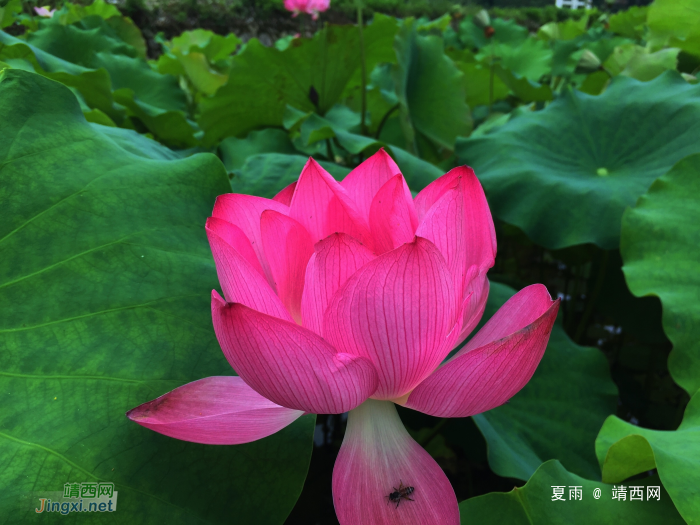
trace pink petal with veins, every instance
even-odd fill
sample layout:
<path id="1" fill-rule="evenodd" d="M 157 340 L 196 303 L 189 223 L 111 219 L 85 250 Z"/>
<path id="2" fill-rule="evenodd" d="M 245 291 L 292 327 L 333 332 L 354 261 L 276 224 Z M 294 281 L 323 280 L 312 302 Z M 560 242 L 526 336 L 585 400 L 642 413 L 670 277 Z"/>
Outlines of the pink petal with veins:
<path id="1" fill-rule="evenodd" d="M 225 241 L 225 238 L 236 238 L 235 232 L 237 228 L 222 220 L 211 217 L 207 222 L 206 230 L 216 265 L 219 281 L 227 301 L 241 303 L 257 311 L 283 319 L 291 321 L 292 318 L 282 302 L 263 276 L 258 264 L 257 269 L 249 259 L 239 253 L 232 245 Z"/>
<path id="2" fill-rule="evenodd" d="M 265 210 L 261 216 L 261 230 L 264 249 L 271 273 L 278 295 L 294 320 L 301 325 L 301 302 L 307 264 L 314 250 L 311 238 L 303 226 L 293 219 L 287 216 L 272 210 Z"/>
<path id="3" fill-rule="evenodd" d="M 392 178 L 379 189 L 372 202 L 370 209 L 370 229 L 374 239 L 375 251 L 378 255 L 394 249 L 403 244 L 411 242 L 415 237 L 418 221 L 410 191 L 404 180 L 400 174 Z"/>
<path id="4" fill-rule="evenodd" d="M 458 313 L 452 278 L 439 251 L 430 241 L 417 237 L 415 241 L 379 256 L 358 271 L 336 292 L 324 315 L 323 336 L 340 351 L 368 358 L 374 363 L 379 375 L 379 386 L 373 397 L 377 399 L 394 399 L 402 396 L 411 390 L 436 368 L 452 347 L 446 347 L 450 342 L 448 338 L 454 330 Z"/>
<path id="5" fill-rule="evenodd" d="M 287 186 L 277 194 L 271 199 L 286 205 L 284 206 L 288 206 L 291 204 L 291 200 L 297 183 L 295 181 Z"/>
<path id="6" fill-rule="evenodd" d="M 284 408 L 268 400 L 250 388 L 240 377 L 230 376 L 213 376 L 189 383 L 131 410 L 126 414 L 128 418 L 144 427 L 173 438 L 191 442 L 216 445 L 234 445 L 252 442 L 273 434 L 289 425 L 305 413 L 301 411 Z"/>
<path id="7" fill-rule="evenodd" d="M 340 413 L 348 411 L 360 404 L 376 390 L 377 376 L 372 363 L 365 358 L 337 352 L 328 342 L 312 332 L 293 323 L 259 313 L 241 304 L 225 303 L 217 293 L 212 293 L 212 316 L 216 336 L 228 361 L 241 378 L 259 394 L 282 406 L 311 413 Z"/>
<path id="8" fill-rule="evenodd" d="M 553 302 L 544 285 L 531 285 L 512 297 L 457 354 L 413 390 L 404 406 L 438 417 L 464 417 L 474 415 L 502 405 L 525 386 L 532 376 L 544 353 L 559 308 L 559 300 Z"/>
<path id="9" fill-rule="evenodd" d="M 269 199 L 254 196 L 238 194 L 226 194 L 218 196 L 211 216 L 222 219 L 239 227 L 250 241 L 268 281 L 272 285 L 273 281 L 270 273 L 270 269 L 264 253 L 260 228 L 260 220 L 262 212 L 269 209 L 276 211 L 285 215 L 289 215 L 289 208 L 282 203 Z"/>
<path id="10" fill-rule="evenodd" d="M 356 238 L 371 248 L 371 237 L 366 220 L 361 217 L 346 190 L 327 172 L 315 161 L 311 157 L 303 169 L 297 184 L 290 207 L 289 215 L 303 225 L 310 234 L 313 242 L 318 242 L 333 233 L 340 232 L 346 233 Z"/>
<path id="11" fill-rule="evenodd" d="M 394 161 L 382 147 L 379 151 L 364 161 L 349 174 L 340 183 L 354 202 L 356 208 L 365 221 L 369 221 L 370 210 L 373 199 L 381 187 L 394 177 L 401 174 L 400 170 Z"/>
<path id="12" fill-rule="evenodd" d="M 303 326 L 319 335 L 322 334 L 323 317 L 327 307 L 333 295 L 347 280 L 354 273 L 374 258 L 373 254 L 357 240 L 345 233 L 336 233 L 317 243 L 315 247 L 316 252 L 312 256 L 307 267 L 301 306 Z"/>

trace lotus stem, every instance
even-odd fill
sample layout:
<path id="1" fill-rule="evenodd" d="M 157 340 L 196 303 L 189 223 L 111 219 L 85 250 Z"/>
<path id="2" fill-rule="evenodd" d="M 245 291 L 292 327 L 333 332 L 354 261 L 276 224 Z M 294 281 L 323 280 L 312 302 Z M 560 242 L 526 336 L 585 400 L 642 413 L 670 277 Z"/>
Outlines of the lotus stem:
<path id="1" fill-rule="evenodd" d="M 367 133 L 366 122 L 366 112 L 367 108 L 366 91 L 367 82 L 366 73 L 366 62 L 363 29 L 363 18 L 362 1 L 357 1 L 357 19 L 359 34 L 359 40 L 361 68 L 361 133 L 365 136 Z"/>
<path id="2" fill-rule="evenodd" d="M 495 44 L 492 39 L 491 46 L 490 74 L 489 81 L 489 104 L 488 113 L 490 117 L 492 110 L 494 94 L 494 60 L 495 52 L 494 48 Z"/>
<path id="3" fill-rule="evenodd" d="M 600 260 L 600 264 L 596 282 L 585 309 L 581 320 L 577 328 L 574 338 L 574 342 L 578 344 L 580 341 L 583 335 L 602 287 L 605 277 L 609 255 L 609 251 L 603 251 Z"/>
<path id="4" fill-rule="evenodd" d="M 375 138 L 379 139 L 382 130 L 384 126 L 388 119 L 391 115 L 393 113 L 400 108 L 400 104 L 397 103 L 397 104 L 390 108 L 385 114 L 382 118 L 376 132 L 375 137 Z"/>

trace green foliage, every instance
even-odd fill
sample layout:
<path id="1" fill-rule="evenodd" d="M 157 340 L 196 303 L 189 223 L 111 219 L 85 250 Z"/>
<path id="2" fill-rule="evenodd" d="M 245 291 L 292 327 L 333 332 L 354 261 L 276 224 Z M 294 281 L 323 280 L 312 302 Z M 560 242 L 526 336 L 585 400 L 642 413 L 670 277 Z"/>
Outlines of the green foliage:
<path id="1" fill-rule="evenodd" d="M 663 304 L 663 328 L 675 348 L 669 358 L 669 370 L 676 382 L 692 396 L 700 389 L 700 305 L 697 300 L 697 291 L 700 286 L 700 273 L 698 269 L 700 258 L 700 232 L 697 227 L 700 220 L 700 209 L 697 204 L 700 193 L 700 155 L 693 155 L 682 160 L 666 174 L 656 180 L 647 193 L 640 197 L 635 207 L 627 210 L 623 218 L 621 250 L 625 264 L 623 268 L 628 285 L 636 296 L 657 295 Z"/>
<path id="2" fill-rule="evenodd" d="M 249 41 L 243 52 L 233 58 L 229 83 L 219 89 L 214 97 L 202 101 L 202 113 L 200 124 L 205 132 L 205 143 L 211 146 L 227 136 L 241 136 L 254 129 L 265 126 L 281 126 L 287 104 L 305 111 L 315 111 L 324 114 L 337 103 L 360 65 L 358 52 L 358 32 L 354 27 L 330 25 L 311 39 L 300 38 L 284 51 L 273 48 L 267 48 L 255 40 Z M 364 36 L 368 70 L 372 69 L 377 63 L 393 60 L 390 44 L 396 31 L 396 21 L 387 17 L 376 17 L 373 23 L 365 29 Z M 316 105 L 312 100 L 312 87 L 317 96 Z"/>
<path id="3" fill-rule="evenodd" d="M 465 102 L 462 74 L 444 53 L 442 41 L 439 37 L 418 35 L 413 21 L 407 20 L 403 25 L 394 43 L 397 59 L 397 65 L 392 73 L 400 108 L 400 119 L 408 149 L 412 153 L 419 151 L 419 135 L 423 136 L 439 147 L 453 151 L 456 136 L 467 135 L 471 129 L 469 109 Z"/>
<path id="4" fill-rule="evenodd" d="M 686 83 L 677 73 L 669 72 L 647 83 L 619 76 L 604 93 L 596 98 L 571 90 L 542 111 L 519 116 L 495 132 L 481 137 L 457 140 L 457 152 L 460 159 L 474 168 L 489 195 L 492 212 L 501 219 L 522 228 L 534 242 L 553 249 L 592 242 L 605 249 L 618 247 L 622 214 L 654 181 L 682 158 L 700 150 L 696 137 L 700 131 L 700 90 Z"/>
<path id="5" fill-rule="evenodd" d="M 700 7 L 695 0 L 656 0 L 649 8 L 647 19 L 647 24 L 649 28 L 649 44 L 656 49 L 664 45 L 668 45 L 672 47 L 678 47 L 693 55 L 700 56 L 700 33 L 698 29 L 700 25 Z"/>
<path id="6" fill-rule="evenodd" d="M 22 11 L 22 5 L 21 0 L 11 0 L 0 8 L 0 28 L 4 28 L 13 24 L 14 23 L 15 15 Z"/>
<path id="7" fill-rule="evenodd" d="M 568 472 L 557 460 L 551 460 L 542 465 L 523 488 L 514 488 L 510 493 L 492 493 L 467 500 L 460 504 L 461 522 L 466 525 L 471 523 L 490 524 L 529 525 L 535 523 L 585 525 L 592 523 L 613 525 L 621 523 L 643 523 L 651 525 L 684 524 L 683 520 L 676 510 L 662 486 L 660 501 L 612 501 L 612 485 L 591 481 Z M 623 484 L 630 486 L 642 486 L 645 494 L 647 486 L 659 485 L 659 477 L 653 476 Z M 582 493 L 581 501 L 569 501 L 568 491 L 571 486 L 581 487 Z M 564 486 L 564 501 L 552 501 L 553 486 Z M 599 500 L 593 498 L 594 489 L 600 489 L 602 495 Z"/>
<path id="8" fill-rule="evenodd" d="M 158 71 L 163 74 L 168 74 L 186 78 L 192 89 L 191 97 L 199 93 L 210 96 L 215 94 L 219 87 L 227 83 L 230 64 L 229 57 L 242 42 L 234 33 L 223 37 L 212 32 L 200 29 L 186 32 L 168 42 L 163 42 L 164 52 L 159 58 L 157 64 Z"/>
<path id="9" fill-rule="evenodd" d="M 644 34 L 644 27 L 646 23 L 648 10 L 647 6 L 641 7 L 634 6 L 625 11 L 621 11 L 609 17 L 608 27 L 611 32 L 630 38 L 635 39 L 641 38 Z"/>
<path id="10" fill-rule="evenodd" d="M 150 3 L 60 2 L 52 19 L 35 16 L 30 2 L 0 1 L 0 144 L 1 173 L 0 270 L 0 380 L 8 399 L 0 423 L 6 464 L 0 514 L 14 513 L 20 493 L 60 489 L 64 481 L 111 480 L 124 495 L 119 508 L 124 521 L 209 523 L 246 522 L 283 523 L 301 491 L 304 509 L 329 509 L 330 516 L 290 516 L 290 522 L 328 523 L 334 513 L 329 498 L 319 498 L 317 480 L 326 480 L 345 426 L 338 416 L 319 416 L 326 442 L 305 486 L 315 418 L 307 415 L 275 436 L 241 447 L 209 447 L 174 441 L 127 422 L 124 411 L 200 376 L 233 373 L 221 354 L 210 324 L 209 293 L 218 283 L 203 227 L 217 194 L 232 192 L 271 197 L 296 180 L 311 155 L 339 181 L 370 154 L 383 147 L 396 161 L 414 193 L 460 163 L 471 164 L 484 187 L 496 222 L 499 248 L 485 320 L 518 288 L 540 281 L 563 300 L 546 354 L 531 381 L 507 404 L 459 423 L 415 414 L 406 416 L 413 435 L 447 472 L 460 499 L 464 523 L 694 523 L 699 512 L 697 490 L 700 377 L 699 243 L 700 105 L 700 11 L 695 0 L 661 0 L 614 14 L 556 8 L 548 0 L 539 8 L 512 8 L 512 0 L 495 1 L 488 31 L 472 19 L 479 8 L 465 1 L 365 0 L 364 78 L 355 0 L 336 0 L 319 21 L 290 16 L 279 0 L 158 0 Z M 610 484 L 661 485 L 661 502 L 613 502 Z M 583 486 L 582 501 L 553 502 L 551 485 Z M 506 494 L 518 478 L 528 483 Z"/>
<path id="11" fill-rule="evenodd" d="M 25 521 L 34 510 L 17 508 L 20 496 L 35 490 L 60 490 L 65 482 L 113 481 L 120 493 L 118 514 L 132 523 L 172 522 L 229 523 L 232 507 L 243 522 L 282 523 L 299 495 L 308 465 L 314 416 L 306 416 L 272 438 L 238 447 L 215 447 L 177 441 L 137 426 L 124 417 L 125 411 L 181 385 L 206 376 L 233 373 L 217 345 L 210 318 L 210 292 L 218 283 L 203 227 L 217 195 L 230 191 L 224 169 L 215 157 L 206 153 L 183 160 L 162 160 L 162 155 L 148 157 L 145 137 L 121 137 L 142 150 L 138 156 L 86 122 L 71 91 L 57 83 L 25 71 L 4 70 L 0 75 L 0 158 L 4 219 L 0 227 L 0 294 L 2 309 L 0 332 L 0 377 L 5 404 L 0 419 L 3 458 L 8 458 L 2 473 L 1 513 Z M 269 492 L 275 493 L 275 505 L 270 505 Z"/>
<path id="12" fill-rule="evenodd" d="M 499 476 L 528 480 L 543 462 L 550 459 L 558 459 L 568 469 L 590 479 L 600 478 L 597 462 L 590 446 L 607 415 L 615 410 L 617 391 L 610 378 L 605 358 L 596 349 L 579 347 L 572 342 L 559 324 L 555 324 L 544 357 L 530 382 L 505 405 L 473 417 L 488 444 L 489 465 Z M 492 282 L 483 322 L 488 319 L 516 292 L 511 287 Z M 555 396 L 558 402 L 551 402 Z"/>
<path id="13" fill-rule="evenodd" d="M 641 428 L 611 416 L 605 422 L 596 441 L 596 453 L 600 462 L 604 481 L 611 483 L 617 483 L 657 467 L 659 476 L 679 512 L 688 524 L 697 524 L 700 520 L 700 503 L 697 487 L 700 482 L 700 448 L 698 444 L 700 437 L 700 394 L 695 394 L 687 406 L 684 418 L 678 429 L 674 432 L 660 431 Z"/>

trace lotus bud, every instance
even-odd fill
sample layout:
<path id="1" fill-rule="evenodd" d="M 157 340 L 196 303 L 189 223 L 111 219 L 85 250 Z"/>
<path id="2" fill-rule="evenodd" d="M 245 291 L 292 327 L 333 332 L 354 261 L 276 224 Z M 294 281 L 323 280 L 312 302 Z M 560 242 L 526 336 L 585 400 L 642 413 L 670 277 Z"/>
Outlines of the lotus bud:
<path id="1" fill-rule="evenodd" d="M 600 70 L 602 64 L 599 58 L 590 50 L 586 49 L 583 52 L 576 67 L 576 73 L 591 73 Z"/>
<path id="2" fill-rule="evenodd" d="M 485 9 L 481 9 L 473 18 L 473 21 L 476 26 L 480 28 L 485 29 L 491 26 L 491 22 L 490 17 L 488 13 Z"/>

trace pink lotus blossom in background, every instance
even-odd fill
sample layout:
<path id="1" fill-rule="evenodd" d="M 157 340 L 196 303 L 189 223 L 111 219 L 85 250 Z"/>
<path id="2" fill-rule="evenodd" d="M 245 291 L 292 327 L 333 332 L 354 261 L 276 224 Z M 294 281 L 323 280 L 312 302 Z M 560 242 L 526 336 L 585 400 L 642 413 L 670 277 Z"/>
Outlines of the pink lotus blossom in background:
<path id="1" fill-rule="evenodd" d="M 284 5 L 286 10 L 293 12 L 293 16 L 295 17 L 300 13 L 305 13 L 311 15 L 313 20 L 318 19 L 319 13 L 327 10 L 330 6 L 330 0 L 285 0 Z"/>
<path id="2" fill-rule="evenodd" d="M 49 18 L 52 18 L 53 14 L 55 13 L 56 9 L 49 10 L 49 6 L 44 6 L 42 7 L 34 7 L 34 10 L 38 16 Z"/>
<path id="3" fill-rule="evenodd" d="M 425 188 L 414 199 L 396 163 L 381 149 L 339 183 L 311 158 L 298 179 L 271 200 L 248 195 L 226 194 L 218 198 L 206 228 L 224 298 L 212 292 L 212 315 L 216 336 L 237 377 L 209 377 L 183 386 L 128 412 L 128 417 L 143 426 L 178 439 L 208 444 L 241 444 L 264 438 L 282 429 L 306 413 L 348 413 L 347 431 L 333 471 L 333 497 L 338 520 L 344 525 L 425 524 L 459 524 L 458 502 L 449 481 L 434 459 L 406 432 L 395 407 L 395 403 L 438 417 L 467 417 L 502 405 L 530 380 L 544 353 L 559 305 L 541 284 L 526 287 L 510 299 L 467 344 L 445 362 L 448 353 L 463 342 L 482 318 L 489 289 L 486 273 L 494 264 L 496 245 L 494 225 L 482 187 L 470 167 L 457 167 Z M 400 483 L 415 489 L 397 508 L 387 498 Z"/>

